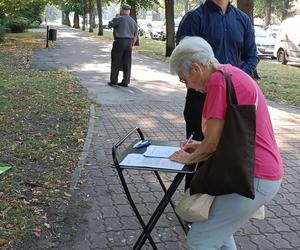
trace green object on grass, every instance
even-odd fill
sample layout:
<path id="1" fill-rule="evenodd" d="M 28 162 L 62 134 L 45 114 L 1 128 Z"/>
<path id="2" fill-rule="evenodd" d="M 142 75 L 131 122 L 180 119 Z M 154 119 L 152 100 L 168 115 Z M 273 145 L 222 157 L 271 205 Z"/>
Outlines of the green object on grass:
<path id="1" fill-rule="evenodd" d="M 13 167 L 10 165 L 0 165 L 0 175 L 5 172 L 11 168 Z"/>

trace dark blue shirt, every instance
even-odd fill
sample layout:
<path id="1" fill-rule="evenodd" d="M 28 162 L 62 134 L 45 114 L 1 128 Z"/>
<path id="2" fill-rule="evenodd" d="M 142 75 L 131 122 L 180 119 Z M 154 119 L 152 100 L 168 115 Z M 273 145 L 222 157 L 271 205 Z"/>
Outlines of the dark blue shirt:
<path id="1" fill-rule="evenodd" d="M 176 36 L 176 43 L 178 44 L 181 39 L 186 36 L 200 36 L 206 40 L 211 46 L 214 52 L 215 56 L 221 64 L 231 64 L 242 69 L 251 76 L 259 61 L 257 54 L 253 27 L 249 18 L 246 14 L 229 3 L 226 13 L 223 13 L 220 7 L 210 0 L 207 0 L 204 4 L 200 5 L 197 9 L 190 11 L 183 17 L 179 26 Z"/>

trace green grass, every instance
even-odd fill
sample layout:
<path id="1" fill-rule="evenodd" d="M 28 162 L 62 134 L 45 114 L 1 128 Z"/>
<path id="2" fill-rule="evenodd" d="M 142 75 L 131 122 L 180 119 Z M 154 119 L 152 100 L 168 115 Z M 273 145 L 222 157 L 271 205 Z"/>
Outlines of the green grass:
<path id="1" fill-rule="evenodd" d="M 78 79 L 66 71 L 39 71 L 30 68 L 31 53 L 33 48 L 44 46 L 43 34 L 29 33 L 8 34 L 4 43 L 0 43 L 0 164 L 11 164 L 15 166 L 0 176 L 0 217 L 0 240 L 14 241 L 39 230 L 47 219 L 47 210 L 51 207 L 55 207 L 61 200 L 64 192 L 68 189 L 67 180 L 76 165 L 77 159 L 83 145 L 82 141 L 85 137 L 88 121 L 89 102 L 84 91 L 78 86 Z"/>
<path id="2" fill-rule="evenodd" d="M 82 199 L 80 202 L 79 206 L 82 208 L 86 209 L 90 209 L 92 206 L 91 201 L 87 199 Z"/>
<path id="3" fill-rule="evenodd" d="M 289 104 L 300 107 L 300 68 L 298 67 L 287 65 L 280 65 L 275 62 L 274 64 L 275 60 L 271 61 L 267 60 L 261 60 L 258 66 L 258 72 L 261 78 L 258 82 L 266 97 L 270 100 L 276 101 L 277 102 Z M 135 46 L 134 51 L 147 56 L 167 62 L 170 60 L 165 57 L 165 42 L 151 39 L 150 38 L 140 37 L 140 46 Z M 107 41 L 112 41 L 112 31 L 104 31 L 104 37 L 97 36 L 95 33 L 94 35 L 96 38 Z"/>
<path id="4" fill-rule="evenodd" d="M 277 64 L 275 61 L 271 61 L 261 60 L 258 66 L 258 72 L 261 79 L 258 82 L 260 87 L 263 91 L 267 98 L 267 99 L 282 103 L 286 103 L 300 107 L 300 68 L 294 66 Z"/>

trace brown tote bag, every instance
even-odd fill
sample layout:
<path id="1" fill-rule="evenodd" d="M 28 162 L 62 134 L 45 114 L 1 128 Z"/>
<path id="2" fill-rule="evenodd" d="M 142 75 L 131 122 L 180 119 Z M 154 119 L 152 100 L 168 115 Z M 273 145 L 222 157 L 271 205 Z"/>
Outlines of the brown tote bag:
<path id="1" fill-rule="evenodd" d="M 236 193 L 249 198 L 254 199 L 255 195 L 254 190 L 254 182 L 255 147 L 256 125 L 256 109 L 255 105 L 238 105 L 233 84 L 229 75 L 220 71 L 223 75 L 226 81 L 226 86 L 227 106 L 223 132 L 215 153 L 206 161 L 202 163 L 192 179 L 190 189 L 190 195 L 198 193 L 207 194 L 215 196 Z"/>

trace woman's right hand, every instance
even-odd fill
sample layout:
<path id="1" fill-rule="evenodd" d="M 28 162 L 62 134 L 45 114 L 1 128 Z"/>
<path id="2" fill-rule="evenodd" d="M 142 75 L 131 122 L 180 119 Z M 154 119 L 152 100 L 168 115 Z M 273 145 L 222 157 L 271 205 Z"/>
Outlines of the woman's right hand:
<path id="1" fill-rule="evenodd" d="M 200 142 L 193 140 L 189 143 L 188 144 L 186 139 L 185 141 L 182 141 L 180 145 L 182 150 L 184 150 L 184 151 L 189 153 L 193 153 L 199 145 L 200 143 Z"/>

